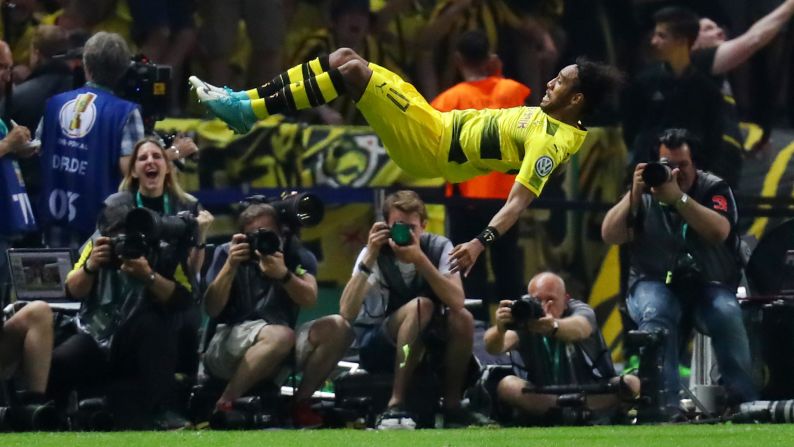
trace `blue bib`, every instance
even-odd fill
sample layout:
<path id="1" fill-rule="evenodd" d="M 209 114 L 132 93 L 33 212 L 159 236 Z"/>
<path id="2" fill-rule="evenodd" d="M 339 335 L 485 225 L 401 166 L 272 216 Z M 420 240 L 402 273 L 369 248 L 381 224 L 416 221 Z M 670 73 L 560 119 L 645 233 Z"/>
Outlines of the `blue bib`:
<path id="1" fill-rule="evenodd" d="M 26 232 L 36 231 L 36 222 L 30 201 L 26 192 L 25 185 L 16 157 L 10 153 L 0 158 L 0 212 L 2 216 L 0 220 L 0 235 L 11 236 Z M 5 138 L 8 132 L 6 125 L 0 120 L 0 139 Z"/>

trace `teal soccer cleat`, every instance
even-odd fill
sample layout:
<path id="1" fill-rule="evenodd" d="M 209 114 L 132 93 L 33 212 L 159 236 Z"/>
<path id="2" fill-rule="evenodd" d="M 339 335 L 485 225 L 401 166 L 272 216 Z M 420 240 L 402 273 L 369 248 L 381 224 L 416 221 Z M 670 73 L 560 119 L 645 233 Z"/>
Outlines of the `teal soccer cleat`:
<path id="1" fill-rule="evenodd" d="M 207 107 L 213 115 L 225 122 L 231 129 L 237 133 L 242 134 L 249 132 L 257 120 L 250 103 L 250 100 L 245 100 L 237 99 L 224 89 L 219 88 L 205 82 L 194 76 L 190 76 L 190 81 L 197 94 L 199 101 Z"/>

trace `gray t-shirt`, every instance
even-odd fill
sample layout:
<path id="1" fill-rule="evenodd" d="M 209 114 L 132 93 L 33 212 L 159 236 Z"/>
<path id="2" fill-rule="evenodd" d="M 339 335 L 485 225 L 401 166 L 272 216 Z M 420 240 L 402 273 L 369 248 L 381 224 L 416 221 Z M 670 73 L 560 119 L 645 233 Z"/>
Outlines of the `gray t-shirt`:
<path id="1" fill-rule="evenodd" d="M 570 299 L 561 318 L 576 316 L 584 317 L 594 329 L 589 337 L 579 342 L 565 343 L 553 337 L 548 337 L 523 330 L 517 331 L 519 338 L 518 351 L 523 362 L 523 370 L 518 373 L 536 386 L 579 384 L 588 384 L 602 382 L 616 375 L 607 346 L 598 327 L 594 310 L 587 304 L 579 300 Z"/>
<path id="2" fill-rule="evenodd" d="M 385 319 L 389 293 L 389 288 L 377 263 L 372 268 L 373 273 L 369 276 L 368 281 L 371 287 L 367 291 L 361 308 L 354 324 L 359 325 L 378 325 Z M 441 274 L 450 275 L 450 267 L 449 254 L 453 248 L 452 243 L 444 237 L 444 243 L 438 267 Z M 397 265 L 405 283 L 410 284 L 416 276 L 416 269 L 414 265 L 397 261 Z M 353 276 L 359 272 L 359 265 L 363 260 L 367 252 L 367 247 L 364 247 L 358 256 L 352 272 Z"/>

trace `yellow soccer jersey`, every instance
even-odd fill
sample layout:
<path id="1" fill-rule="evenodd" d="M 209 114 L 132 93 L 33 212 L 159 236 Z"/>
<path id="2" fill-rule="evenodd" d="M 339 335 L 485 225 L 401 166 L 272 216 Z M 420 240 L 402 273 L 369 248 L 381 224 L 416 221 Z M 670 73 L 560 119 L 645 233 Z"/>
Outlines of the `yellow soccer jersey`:
<path id="1" fill-rule="evenodd" d="M 459 182 L 492 171 L 512 173 L 518 172 L 515 180 L 539 196 L 550 175 L 559 165 L 567 162 L 571 155 L 578 151 L 585 139 L 587 131 L 556 120 L 549 116 L 538 107 L 515 107 L 517 108 L 451 111 L 443 114 L 445 133 L 438 156 L 444 160 L 438 160 L 444 171 L 443 176 L 452 182 Z"/>

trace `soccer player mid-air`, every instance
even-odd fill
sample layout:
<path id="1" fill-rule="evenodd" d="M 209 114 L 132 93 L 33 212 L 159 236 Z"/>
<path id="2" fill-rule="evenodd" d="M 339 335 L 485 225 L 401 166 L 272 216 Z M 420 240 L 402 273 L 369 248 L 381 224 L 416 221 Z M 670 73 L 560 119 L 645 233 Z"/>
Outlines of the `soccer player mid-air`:
<path id="1" fill-rule="evenodd" d="M 467 273 L 485 247 L 514 225 L 521 213 L 541 192 L 551 173 L 579 150 L 588 132 L 579 123 L 580 118 L 598 106 L 621 81 L 621 73 L 613 67 L 581 58 L 562 69 L 556 77 L 547 83 L 547 89 L 539 107 L 526 107 L 440 112 L 431 107 L 415 87 L 388 70 L 365 60 L 351 49 L 341 48 L 327 56 L 319 57 L 288 70 L 262 86 L 246 91 L 234 91 L 209 85 L 193 75 L 190 79 L 201 103 L 238 133 L 247 133 L 258 120 L 274 115 L 322 105 L 345 93 L 352 96 L 362 114 L 383 143 L 391 159 L 403 170 L 415 176 L 430 178 L 442 177 L 451 182 L 460 182 L 492 171 L 517 173 L 514 185 L 505 203 L 482 232 L 470 241 L 456 246 L 451 253 L 453 270 Z"/>

